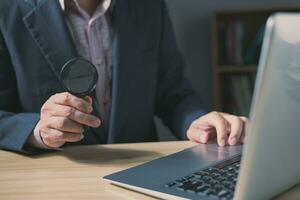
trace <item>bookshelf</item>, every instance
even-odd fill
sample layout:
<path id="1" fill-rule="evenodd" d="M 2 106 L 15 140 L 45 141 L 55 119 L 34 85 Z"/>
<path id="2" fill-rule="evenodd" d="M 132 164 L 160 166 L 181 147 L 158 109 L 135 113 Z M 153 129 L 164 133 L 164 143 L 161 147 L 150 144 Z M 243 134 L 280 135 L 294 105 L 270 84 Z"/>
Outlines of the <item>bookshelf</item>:
<path id="1" fill-rule="evenodd" d="M 220 111 L 227 112 L 238 115 L 243 115 L 248 116 L 253 92 L 259 57 L 265 29 L 265 24 L 269 16 L 277 12 L 300 12 L 300 6 L 295 6 L 293 7 L 274 7 L 245 10 L 228 10 L 218 11 L 214 13 L 212 25 L 212 61 L 213 81 L 214 109 Z"/>

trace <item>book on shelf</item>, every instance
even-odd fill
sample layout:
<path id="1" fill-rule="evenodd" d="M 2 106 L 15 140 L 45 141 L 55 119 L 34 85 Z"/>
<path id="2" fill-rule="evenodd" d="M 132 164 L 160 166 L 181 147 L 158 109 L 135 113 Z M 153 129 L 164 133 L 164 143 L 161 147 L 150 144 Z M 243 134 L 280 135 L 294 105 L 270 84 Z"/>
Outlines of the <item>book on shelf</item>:
<path id="1" fill-rule="evenodd" d="M 247 64 L 258 63 L 259 55 L 260 57 L 260 52 L 261 50 L 264 37 L 265 29 L 265 24 L 263 24 L 258 31 L 250 45 L 245 52 L 244 58 L 243 60 L 243 64 Z"/>
<path id="2" fill-rule="evenodd" d="M 225 10 L 225 12 L 221 11 L 216 13 L 213 22 L 213 59 L 214 86 L 215 101 L 214 105 L 216 109 L 238 115 L 248 116 L 250 111 L 256 76 L 256 71 L 259 59 L 265 32 L 266 24 L 268 17 L 274 13 L 279 12 L 299 12 L 299 6 L 294 7 L 272 8 L 260 9 L 247 10 L 244 12 L 238 9 L 238 12 Z"/>
<path id="3" fill-rule="evenodd" d="M 263 40 L 265 25 L 262 25 L 261 27 L 253 37 L 250 44 L 246 46 L 245 41 L 245 25 L 243 20 L 238 18 L 239 19 L 235 19 L 228 21 L 222 21 L 218 24 L 219 46 L 220 46 L 219 51 L 219 64 L 224 65 L 239 65 L 256 64 L 258 61 Z"/>

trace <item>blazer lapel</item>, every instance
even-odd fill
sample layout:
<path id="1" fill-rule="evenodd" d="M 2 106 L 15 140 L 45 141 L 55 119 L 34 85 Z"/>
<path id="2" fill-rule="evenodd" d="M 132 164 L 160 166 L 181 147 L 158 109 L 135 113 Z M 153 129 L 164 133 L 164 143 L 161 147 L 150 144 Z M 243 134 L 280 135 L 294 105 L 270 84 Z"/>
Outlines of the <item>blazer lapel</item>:
<path id="1" fill-rule="evenodd" d="M 23 17 L 23 21 L 35 42 L 37 44 L 52 70 L 59 80 L 59 76 L 62 66 L 70 59 L 78 56 L 70 33 L 64 18 L 63 13 L 58 1 L 50 0 L 39 0 L 33 9 Z"/>

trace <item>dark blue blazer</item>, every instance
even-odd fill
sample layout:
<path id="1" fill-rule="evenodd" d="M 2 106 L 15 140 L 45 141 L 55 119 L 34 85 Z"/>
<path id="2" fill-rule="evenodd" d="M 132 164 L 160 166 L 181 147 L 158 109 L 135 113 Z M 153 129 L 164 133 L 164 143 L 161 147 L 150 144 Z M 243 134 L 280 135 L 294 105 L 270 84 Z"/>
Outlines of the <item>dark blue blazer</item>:
<path id="1" fill-rule="evenodd" d="M 165 124 L 169 127 L 178 138 L 184 139 L 186 131 L 192 121 L 205 113 L 200 100 L 184 77 L 183 62 L 175 41 L 172 25 L 165 4 L 162 0 L 116 0 L 110 12 L 114 32 L 113 47 L 113 68 L 112 101 L 109 129 L 105 132 L 103 128 L 86 130 L 85 139 L 77 144 L 120 143 L 157 141 L 157 136 L 153 119 L 155 115 L 161 118 Z M 64 91 L 59 82 L 59 73 L 63 65 L 70 59 L 78 56 L 76 50 L 63 16 L 58 0 L 0 0 L 0 148 L 9 150 L 25 152 L 26 141 L 33 130 L 39 119 L 39 113 L 42 106 L 51 95 Z"/>

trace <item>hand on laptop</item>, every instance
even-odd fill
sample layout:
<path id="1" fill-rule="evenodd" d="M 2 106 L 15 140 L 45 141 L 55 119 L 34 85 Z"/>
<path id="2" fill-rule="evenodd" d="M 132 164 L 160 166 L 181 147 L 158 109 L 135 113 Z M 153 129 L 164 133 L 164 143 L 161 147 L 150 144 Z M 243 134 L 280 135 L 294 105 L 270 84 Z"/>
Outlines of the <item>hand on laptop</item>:
<path id="1" fill-rule="evenodd" d="M 217 141 L 220 146 L 231 145 L 235 145 L 239 144 L 244 143 L 245 133 L 246 128 L 248 121 L 247 117 L 240 117 L 224 113 L 218 112 L 212 112 L 208 114 L 201 117 L 193 122 L 187 132 L 187 137 L 192 141 L 203 143 L 207 143 L 208 141 L 217 137 Z"/>

